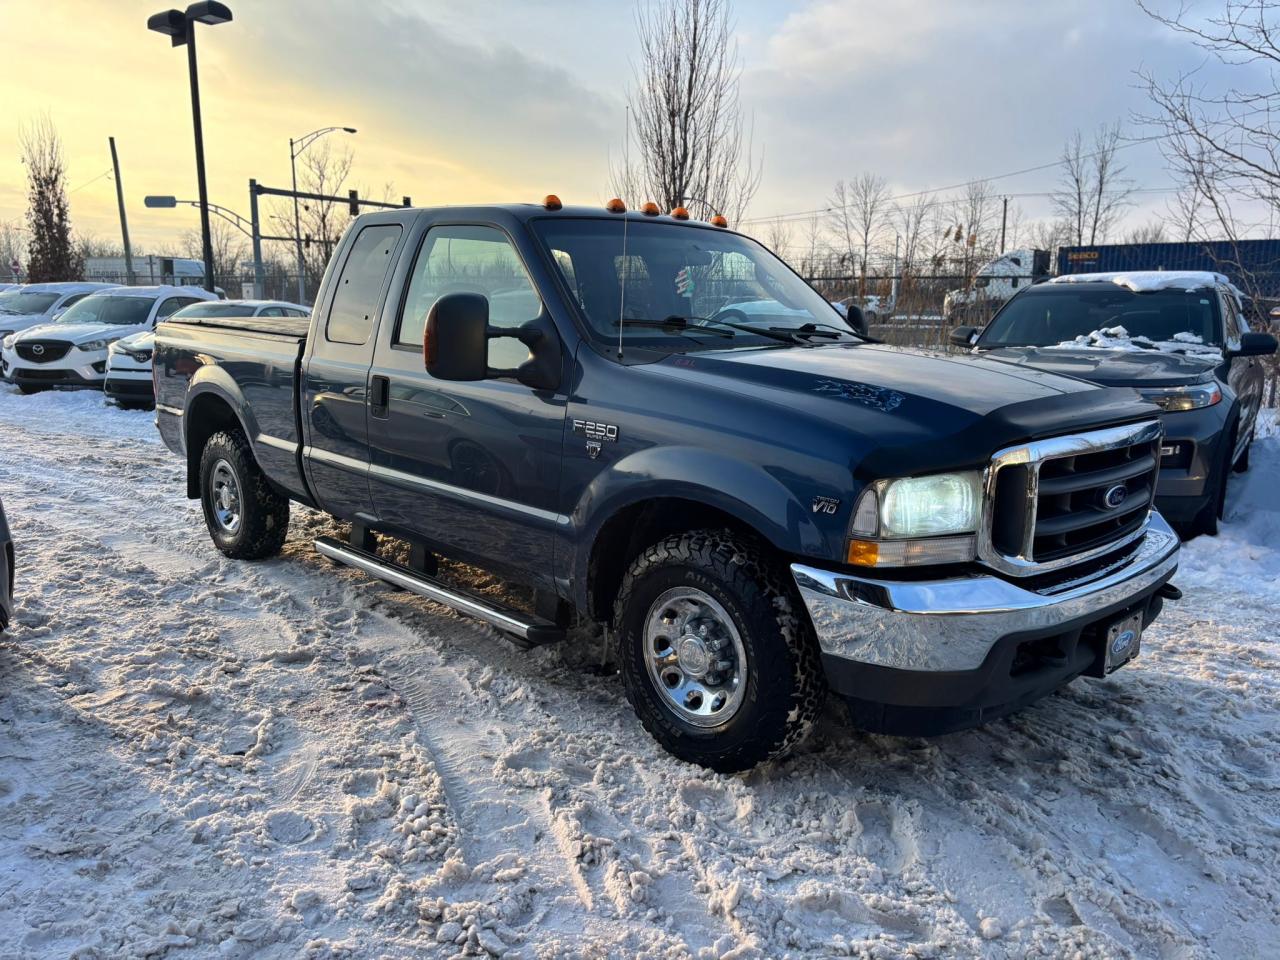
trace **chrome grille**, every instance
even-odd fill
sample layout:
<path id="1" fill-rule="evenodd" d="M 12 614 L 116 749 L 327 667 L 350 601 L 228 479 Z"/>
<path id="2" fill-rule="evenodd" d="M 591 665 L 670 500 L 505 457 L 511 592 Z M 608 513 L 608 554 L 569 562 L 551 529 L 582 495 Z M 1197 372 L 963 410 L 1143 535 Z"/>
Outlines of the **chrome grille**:
<path id="1" fill-rule="evenodd" d="M 36 363 L 51 362 L 62 359 L 70 351 L 71 343 L 65 341 L 51 340 L 22 341 L 14 346 L 19 357 L 27 361 Z"/>
<path id="2" fill-rule="evenodd" d="M 1145 531 L 1155 493 L 1162 429 L 1158 420 L 1032 442 L 998 451 L 986 472 L 984 516 L 978 547 L 979 558 L 994 568 L 1023 577 L 1094 559 L 1137 539 Z"/>

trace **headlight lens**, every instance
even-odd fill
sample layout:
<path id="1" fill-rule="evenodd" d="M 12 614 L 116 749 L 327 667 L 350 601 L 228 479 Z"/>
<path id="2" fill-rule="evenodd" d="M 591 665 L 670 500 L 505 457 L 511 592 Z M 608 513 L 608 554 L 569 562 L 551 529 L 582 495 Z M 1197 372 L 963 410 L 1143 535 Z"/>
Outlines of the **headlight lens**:
<path id="1" fill-rule="evenodd" d="M 107 348 L 115 342 L 117 338 L 103 338 L 82 343 L 77 345 L 77 349 L 88 352 L 99 351 Z"/>
<path id="2" fill-rule="evenodd" d="M 900 566 L 963 562 L 974 559 L 976 547 L 976 533 L 981 515 L 982 481 L 978 470 L 920 477 L 878 481 L 864 490 L 855 507 L 846 559 L 848 563 L 871 566 Z"/>
<path id="3" fill-rule="evenodd" d="M 7 349 L 12 349 L 16 341 L 15 335 L 11 332 L 6 334 L 0 342 L 0 347 Z"/>
<path id="4" fill-rule="evenodd" d="M 1166 412 L 1185 411 L 1213 406 L 1222 400 L 1221 390 L 1215 382 L 1178 387 L 1140 390 L 1140 394 L 1145 400 L 1154 403 Z"/>

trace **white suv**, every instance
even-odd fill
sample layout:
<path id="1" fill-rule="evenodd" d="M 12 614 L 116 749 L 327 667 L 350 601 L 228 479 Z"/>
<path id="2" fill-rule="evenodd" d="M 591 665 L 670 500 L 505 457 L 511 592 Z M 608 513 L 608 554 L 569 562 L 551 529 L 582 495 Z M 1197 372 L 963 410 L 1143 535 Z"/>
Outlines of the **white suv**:
<path id="1" fill-rule="evenodd" d="M 121 407 L 153 408 L 154 404 L 152 369 L 154 332 L 147 330 L 116 341 L 110 346 L 104 392 Z M 232 300 L 195 303 L 175 313 L 171 319 L 200 318 L 290 317 L 305 318 L 310 316 L 310 309 L 302 305 L 284 301 L 264 300 Z"/>
<path id="2" fill-rule="evenodd" d="M 57 282 L 20 285 L 0 291 L 0 374 L 8 379 L 6 364 L 8 359 L 4 344 L 12 335 L 35 326 L 50 322 L 69 307 L 90 294 L 113 288 L 115 284 L 96 282 Z"/>
<path id="3" fill-rule="evenodd" d="M 57 385 L 100 387 L 105 379 L 109 347 L 114 342 L 135 333 L 153 330 L 158 319 L 164 319 L 183 307 L 200 301 L 217 299 L 216 294 L 191 286 L 149 286 L 145 287 L 117 287 L 91 294 L 68 309 L 54 322 L 30 328 L 5 340 L 8 376 L 26 394 Z"/>

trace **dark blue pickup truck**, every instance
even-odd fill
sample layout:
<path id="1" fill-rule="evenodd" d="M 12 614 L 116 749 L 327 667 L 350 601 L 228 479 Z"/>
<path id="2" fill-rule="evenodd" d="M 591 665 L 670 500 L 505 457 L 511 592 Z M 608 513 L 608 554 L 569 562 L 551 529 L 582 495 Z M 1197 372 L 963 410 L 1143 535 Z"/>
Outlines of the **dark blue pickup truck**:
<path id="1" fill-rule="evenodd" d="M 350 540 L 319 539 L 321 554 L 490 622 L 525 645 L 557 641 L 576 617 L 606 624 L 629 699 L 647 730 L 676 756 L 720 770 L 741 770 L 793 748 L 811 728 L 828 687 L 848 699 L 855 722 L 870 729 L 924 735 L 972 725 L 1039 698 L 1080 674 L 1103 676 L 1138 652 L 1141 634 L 1175 590 L 1178 540 L 1152 507 L 1160 440 L 1158 410 L 1133 393 L 988 358 L 931 355 L 874 344 L 852 332 L 830 305 L 761 245 L 719 225 L 620 209 L 564 208 L 552 197 L 543 204 L 413 209 L 360 216 L 334 251 L 310 321 L 201 319 L 161 324 L 155 349 L 158 425 L 169 447 L 188 461 L 187 496 L 200 499 L 213 541 L 229 557 L 264 558 L 281 549 L 293 500 L 351 522 Z M 498 605 L 438 576 L 437 555 L 477 565 L 529 588 L 527 609 Z M 374 532 L 409 543 L 408 562 L 378 554 Z"/>

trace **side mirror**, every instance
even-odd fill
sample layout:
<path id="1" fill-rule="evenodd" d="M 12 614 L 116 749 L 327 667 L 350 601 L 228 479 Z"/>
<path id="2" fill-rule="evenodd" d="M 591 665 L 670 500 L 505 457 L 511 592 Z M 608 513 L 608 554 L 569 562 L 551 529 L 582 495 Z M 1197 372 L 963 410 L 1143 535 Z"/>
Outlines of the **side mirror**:
<path id="1" fill-rule="evenodd" d="M 972 347 L 977 338 L 979 332 L 977 328 L 972 326 L 958 326 L 950 331 L 949 336 L 949 340 L 952 345 L 968 349 Z"/>
<path id="2" fill-rule="evenodd" d="M 1256 332 L 1249 332 L 1241 335 L 1240 344 L 1237 349 L 1228 351 L 1228 356 L 1236 356 L 1245 357 L 1274 355 L 1277 351 L 1277 339 L 1273 334 Z"/>
<path id="3" fill-rule="evenodd" d="M 513 330 L 489 327 L 489 302 L 483 295 L 472 293 L 455 293 L 442 296 L 429 310 L 424 332 L 424 362 L 427 370 L 434 378 L 450 381 L 476 381 L 490 378 L 511 377 L 535 390 L 556 390 L 561 380 L 562 354 L 559 337 L 551 320 L 544 312 L 534 319 Z M 503 337 L 516 338 L 530 350 L 530 358 L 513 370 L 492 369 L 488 365 L 488 340 Z"/>
<path id="4" fill-rule="evenodd" d="M 859 334 L 865 337 L 869 335 L 869 327 L 865 318 L 865 315 L 860 307 L 850 302 L 847 307 L 846 321 L 849 327 Z"/>

